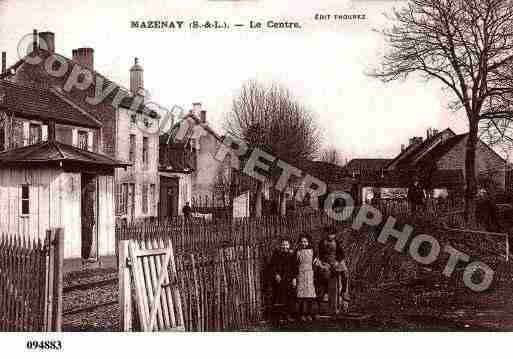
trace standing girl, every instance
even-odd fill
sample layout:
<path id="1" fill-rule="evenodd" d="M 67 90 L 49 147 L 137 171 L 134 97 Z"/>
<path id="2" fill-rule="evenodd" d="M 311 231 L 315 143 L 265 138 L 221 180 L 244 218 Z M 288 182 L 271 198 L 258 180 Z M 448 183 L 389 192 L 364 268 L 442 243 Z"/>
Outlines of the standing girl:
<path id="1" fill-rule="evenodd" d="M 296 255 L 297 264 L 295 281 L 299 308 L 299 313 L 301 321 L 312 320 L 312 304 L 316 296 L 314 281 L 314 273 L 313 268 L 314 258 L 314 252 L 311 246 L 311 237 L 307 234 L 302 234 L 299 238 L 299 246 Z"/>

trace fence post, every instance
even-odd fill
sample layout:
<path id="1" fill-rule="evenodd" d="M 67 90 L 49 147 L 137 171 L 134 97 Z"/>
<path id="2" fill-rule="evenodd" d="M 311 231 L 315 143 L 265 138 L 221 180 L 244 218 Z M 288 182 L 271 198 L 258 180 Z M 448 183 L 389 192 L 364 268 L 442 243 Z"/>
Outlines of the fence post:
<path id="1" fill-rule="evenodd" d="M 54 246 L 54 266 L 53 295 L 53 307 L 52 330 L 58 332 L 62 331 L 62 321 L 63 299 L 62 295 L 63 289 L 63 268 L 64 246 L 64 228 L 56 228 L 51 230 L 56 233 L 52 236 L 55 239 L 51 245 Z"/>
<path id="2" fill-rule="evenodd" d="M 45 292 L 44 317 L 44 331 L 48 332 L 52 332 L 53 306 L 54 271 L 55 265 L 54 263 L 55 259 L 55 248 L 53 244 L 54 238 L 55 233 L 51 230 L 47 230 L 44 245 L 48 249 L 48 254 L 46 266 Z"/>
<path id="3" fill-rule="evenodd" d="M 505 242 L 506 248 L 506 262 L 509 262 L 509 255 L 510 247 L 509 238 L 509 234 L 504 235 L 506 236 L 506 244 Z"/>
<path id="4" fill-rule="evenodd" d="M 132 310 L 130 274 L 128 263 L 128 238 L 124 238 L 120 235 L 116 238 L 118 249 L 118 270 L 119 292 L 119 296 L 120 318 L 119 322 L 121 331 L 127 332 L 132 330 Z M 127 233 L 122 231 L 121 231 L 118 233 Z"/>

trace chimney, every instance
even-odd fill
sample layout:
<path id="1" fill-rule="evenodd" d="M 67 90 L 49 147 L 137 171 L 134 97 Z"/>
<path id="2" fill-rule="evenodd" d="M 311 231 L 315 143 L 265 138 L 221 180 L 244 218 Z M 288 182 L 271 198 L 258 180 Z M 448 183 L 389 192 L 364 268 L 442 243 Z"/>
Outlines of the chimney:
<path id="1" fill-rule="evenodd" d="M 56 137 L 55 122 L 56 121 L 49 121 L 48 124 L 47 137 L 47 141 L 51 143 L 55 142 Z"/>
<path id="2" fill-rule="evenodd" d="M 206 123 L 206 110 L 201 110 L 200 115 L 200 122 L 202 123 Z"/>
<path id="3" fill-rule="evenodd" d="M 144 90 L 144 82 L 143 73 L 144 71 L 142 67 L 138 62 L 138 58 L 136 56 L 134 60 L 134 64 L 130 69 L 130 90 L 133 96 L 143 93 L 139 90 Z"/>
<path id="4" fill-rule="evenodd" d="M 2 61 L 1 74 L 4 74 L 6 71 L 6 52 L 4 52 L 6 51 L 2 52 Z"/>
<path id="5" fill-rule="evenodd" d="M 38 34 L 37 29 L 34 29 L 33 32 L 33 45 L 32 50 L 33 52 L 37 50 L 38 46 Z"/>
<path id="6" fill-rule="evenodd" d="M 406 148 L 405 144 L 401 144 L 401 153 L 405 151 Z"/>
<path id="7" fill-rule="evenodd" d="M 427 136 L 425 137 L 428 139 L 432 137 L 432 131 L 431 127 L 428 127 L 426 133 Z"/>
<path id="8" fill-rule="evenodd" d="M 200 119 L 202 109 L 202 105 L 201 102 L 196 102 L 192 104 L 193 106 L 192 111 L 195 116 L 199 119 Z"/>
<path id="9" fill-rule="evenodd" d="M 72 59 L 83 67 L 88 69 L 92 71 L 94 70 L 94 49 L 90 48 L 80 48 L 72 50 Z"/>
<path id="10" fill-rule="evenodd" d="M 432 136 L 437 136 L 439 132 L 437 129 L 432 129 Z"/>
<path id="11" fill-rule="evenodd" d="M 49 52 L 50 53 L 54 53 L 55 51 L 55 34 L 51 32 L 43 32 L 39 33 L 39 48 L 40 48 Z"/>
<path id="12" fill-rule="evenodd" d="M 421 137 L 413 137 L 409 139 L 409 144 L 410 146 L 413 145 L 421 144 L 423 142 L 423 138 Z"/>

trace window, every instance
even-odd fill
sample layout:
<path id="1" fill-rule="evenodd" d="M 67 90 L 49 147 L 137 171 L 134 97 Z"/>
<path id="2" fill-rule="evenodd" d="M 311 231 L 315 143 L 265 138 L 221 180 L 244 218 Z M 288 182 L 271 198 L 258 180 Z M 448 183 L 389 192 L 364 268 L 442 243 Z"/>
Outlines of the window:
<path id="1" fill-rule="evenodd" d="M 150 187 L 150 194 L 151 202 L 152 214 L 155 215 L 156 215 L 156 204 L 157 206 L 156 199 L 156 189 L 155 184 L 151 184 Z"/>
<path id="2" fill-rule="evenodd" d="M 143 214 L 147 214 L 148 210 L 148 184 L 142 184 L 142 210 Z"/>
<path id="3" fill-rule="evenodd" d="M 131 114 L 130 117 L 130 123 L 132 124 L 136 124 L 137 122 L 137 115 L 135 114 Z"/>
<path id="4" fill-rule="evenodd" d="M 0 151 L 2 151 L 6 150 L 5 141 L 5 131 L 3 125 L 3 123 L 0 123 Z"/>
<path id="5" fill-rule="evenodd" d="M 29 145 L 37 144 L 37 143 L 41 142 L 42 138 L 42 129 L 41 125 L 37 124 L 30 124 L 29 127 Z"/>
<path id="6" fill-rule="evenodd" d="M 129 161 L 131 162 L 135 162 L 136 148 L 136 135 L 131 134 L 130 136 L 129 151 Z"/>
<path id="7" fill-rule="evenodd" d="M 149 145 L 148 141 L 148 137 L 143 137 L 143 143 L 142 156 L 143 164 L 147 165 L 149 161 L 148 160 L 148 145 Z"/>
<path id="8" fill-rule="evenodd" d="M 116 194 L 117 198 L 116 205 L 116 214 L 119 215 L 125 215 L 127 214 L 127 210 L 128 188 L 128 184 L 124 183 L 125 184 L 120 184 L 116 186 L 117 193 Z"/>
<path id="9" fill-rule="evenodd" d="M 21 214 L 24 215 L 29 215 L 30 213 L 30 205 L 29 190 L 29 186 L 27 185 L 22 185 L 21 189 L 22 193 L 21 199 L 22 203 L 22 210 Z"/>
<path id="10" fill-rule="evenodd" d="M 71 128 L 67 127 L 56 126 L 56 132 L 55 136 L 57 141 L 65 144 L 72 145 L 73 143 L 73 136 L 72 132 L 73 132 Z"/>
<path id="11" fill-rule="evenodd" d="M 88 132 L 86 131 L 78 131 L 78 137 L 77 144 L 80 149 L 84 150 L 88 150 Z"/>

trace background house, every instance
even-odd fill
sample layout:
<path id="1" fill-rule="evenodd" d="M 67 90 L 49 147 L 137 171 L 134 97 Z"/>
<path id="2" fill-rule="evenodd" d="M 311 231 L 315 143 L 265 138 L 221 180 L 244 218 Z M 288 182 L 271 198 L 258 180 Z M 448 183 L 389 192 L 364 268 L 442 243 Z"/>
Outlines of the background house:
<path id="1" fill-rule="evenodd" d="M 433 190 L 440 189 L 459 190 L 463 189 L 465 181 L 465 156 L 468 133 L 456 135 L 450 128 L 440 131 L 428 129 L 426 139 L 419 137 L 412 138 L 408 147 L 404 147 L 403 151 L 387 165 L 387 170 L 398 171 L 404 170 L 416 172 L 427 189 Z M 480 180 L 485 178 L 492 182 L 495 189 L 504 190 L 506 179 L 506 161 L 485 143 L 479 139 L 476 148 L 476 172 Z M 447 175 L 448 171 L 457 173 L 458 182 L 448 181 Z"/>
<path id="2" fill-rule="evenodd" d="M 228 154 L 222 162 L 214 158 L 222 143 L 223 139 L 208 125 L 206 111 L 202 110 L 201 103 L 193 103 L 193 108 L 180 122 L 174 125 L 169 134 L 162 135 L 160 139 L 160 161 L 159 165 L 161 202 L 159 206 L 159 217 L 169 217 L 181 215 L 181 211 L 186 202 L 190 202 L 197 215 L 203 214 L 208 217 L 219 216 L 232 216 L 234 211 L 238 215 L 247 211 L 238 207 L 246 206 L 247 202 L 237 197 L 244 194 L 234 192 L 235 172 L 231 164 L 238 165 L 238 158 Z M 238 208 L 233 208 L 234 200 Z"/>
<path id="3" fill-rule="evenodd" d="M 374 198 L 405 198 L 408 188 L 414 179 L 418 179 L 426 190 L 428 195 L 434 197 L 449 197 L 456 198 L 463 195 L 465 184 L 465 149 L 468 133 L 458 135 L 448 128 L 442 131 L 434 129 L 428 129 L 426 138 L 420 137 L 412 137 L 407 145 L 401 145 L 401 152 L 394 159 L 354 159 L 345 166 L 346 174 L 355 180 L 357 185 L 357 197 L 359 202 L 369 202 Z M 504 190 L 506 183 L 506 161 L 485 143 L 479 139 L 476 151 L 476 171 L 479 180 L 482 185 L 486 182 L 488 187 L 492 186 L 494 190 Z"/>
<path id="4" fill-rule="evenodd" d="M 141 217 L 155 216 L 157 211 L 159 179 L 158 172 L 158 115 L 144 106 L 146 100 L 143 95 L 144 80 L 142 67 L 136 60 L 130 71 L 130 90 L 126 90 L 94 69 L 94 48 L 79 48 L 73 50 L 71 59 L 56 52 L 55 34 L 51 32 L 40 32 L 34 31 L 33 44 L 34 51 L 10 67 L 6 68 L 0 77 L 19 84 L 30 84 L 57 89 L 72 105 L 96 118 L 102 124 L 97 130 L 97 135 L 93 136 L 91 145 L 100 153 L 132 164 L 129 170 L 119 169 L 115 171 L 116 195 L 116 217 L 129 221 Z M 76 135 L 71 129 L 61 129 L 63 144 L 74 144 Z M 71 87 L 78 80 L 79 84 Z"/>

